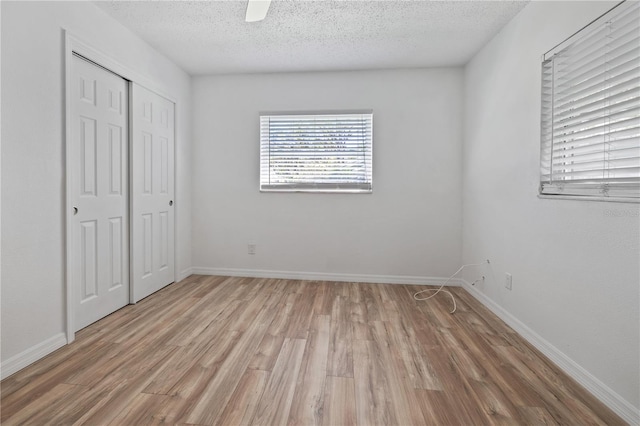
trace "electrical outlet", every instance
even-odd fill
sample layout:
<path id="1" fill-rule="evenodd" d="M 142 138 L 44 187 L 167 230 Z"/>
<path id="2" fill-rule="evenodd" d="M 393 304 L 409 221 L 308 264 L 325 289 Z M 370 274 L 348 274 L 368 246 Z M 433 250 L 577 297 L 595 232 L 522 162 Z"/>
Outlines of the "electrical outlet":
<path id="1" fill-rule="evenodd" d="M 505 273 L 505 288 L 509 290 L 512 290 L 512 275 L 509 273 Z"/>
<path id="2" fill-rule="evenodd" d="M 248 246 L 248 254 L 251 255 L 255 255 L 256 253 L 256 244 L 252 243 L 249 243 Z"/>

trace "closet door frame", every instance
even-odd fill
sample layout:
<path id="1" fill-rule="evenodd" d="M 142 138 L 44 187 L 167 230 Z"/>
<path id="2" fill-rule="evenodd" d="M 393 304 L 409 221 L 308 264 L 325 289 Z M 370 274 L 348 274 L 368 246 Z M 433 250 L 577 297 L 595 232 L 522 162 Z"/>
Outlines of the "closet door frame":
<path id="1" fill-rule="evenodd" d="M 73 53 L 77 54 L 118 75 L 129 82 L 128 87 L 129 117 L 131 117 L 132 95 L 132 82 L 140 85 L 172 102 L 175 106 L 174 119 L 177 111 L 178 105 L 174 97 L 160 89 L 154 81 L 134 71 L 130 68 L 90 45 L 66 29 L 63 29 L 64 45 L 64 100 L 65 104 L 64 111 L 65 170 L 65 213 L 65 268 L 66 332 L 67 345 L 75 340 L 75 299 L 78 283 L 73 282 L 71 271 L 74 253 L 72 249 L 73 227 L 73 207 L 71 194 L 72 182 L 68 167 L 72 160 L 70 148 L 72 131 L 73 119 L 71 112 L 72 92 L 71 69 L 73 62 Z M 134 289 L 135 283 L 131 275 L 133 250 L 129 250 L 129 303 L 134 304 Z M 174 212 L 174 245 L 178 241 L 177 237 L 179 204 L 175 203 Z M 129 119 L 129 148 L 127 155 L 131 159 L 134 123 Z M 178 250 L 174 248 L 174 281 L 178 281 L 178 270 L 177 266 Z M 132 243 L 132 227 L 129 225 L 129 247 Z M 131 205 L 131 179 L 129 179 L 129 205 Z M 177 144 L 174 142 L 174 160 L 177 153 Z M 132 175 L 132 162 L 129 162 L 129 176 Z M 176 168 L 174 167 L 174 182 L 177 183 Z M 176 132 L 177 123 L 174 129 L 174 139 L 177 143 Z M 180 199 L 176 186 L 175 199 Z M 131 213 L 129 208 L 129 224 L 131 221 Z"/>

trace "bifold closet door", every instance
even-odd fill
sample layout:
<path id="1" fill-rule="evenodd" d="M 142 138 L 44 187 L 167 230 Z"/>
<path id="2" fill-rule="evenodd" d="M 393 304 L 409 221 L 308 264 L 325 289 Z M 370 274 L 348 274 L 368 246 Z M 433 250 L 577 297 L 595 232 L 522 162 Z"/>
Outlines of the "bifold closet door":
<path id="1" fill-rule="evenodd" d="M 71 225 L 70 271 L 71 288 L 74 293 L 75 330 L 79 330 L 128 304 L 130 292 L 129 286 L 128 169 L 128 81 L 80 57 L 73 55 L 71 71 L 70 109 L 71 113 L 70 160 L 66 170 L 70 175 Z"/>
<path id="2" fill-rule="evenodd" d="M 175 107 L 172 102 L 134 83 L 132 83 L 132 112 L 133 128 L 131 158 L 132 197 L 131 202 L 132 248 L 132 265 L 133 301 L 136 302 L 174 281 L 174 113 Z"/>

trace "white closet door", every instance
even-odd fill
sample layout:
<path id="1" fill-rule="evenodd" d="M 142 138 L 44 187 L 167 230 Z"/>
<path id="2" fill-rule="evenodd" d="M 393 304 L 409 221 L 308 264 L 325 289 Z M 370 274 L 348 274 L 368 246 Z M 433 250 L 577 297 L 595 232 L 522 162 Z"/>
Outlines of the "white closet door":
<path id="1" fill-rule="evenodd" d="M 71 287 L 75 293 L 75 327 L 76 331 L 126 305 L 129 300 L 128 199 L 128 111 L 127 82 L 122 78 L 100 67 L 74 55 L 72 65 L 70 159 L 67 173 L 71 173 L 72 228 L 71 249 L 73 266 L 70 270 Z"/>
<path id="2" fill-rule="evenodd" d="M 136 302 L 174 281 L 174 125 L 174 104 L 166 99 L 134 83 L 132 89 L 132 103 L 133 135 L 131 155 L 132 167 L 132 268 L 133 300 Z"/>

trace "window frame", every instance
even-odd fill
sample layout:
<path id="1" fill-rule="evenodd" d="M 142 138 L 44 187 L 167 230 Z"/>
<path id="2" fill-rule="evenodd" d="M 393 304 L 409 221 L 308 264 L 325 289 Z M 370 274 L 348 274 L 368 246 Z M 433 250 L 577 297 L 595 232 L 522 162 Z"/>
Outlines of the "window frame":
<path id="1" fill-rule="evenodd" d="M 373 192 L 373 109 L 358 109 L 356 110 L 322 110 L 300 111 L 265 111 L 259 113 L 259 121 L 260 125 L 259 134 L 259 191 L 267 193 L 287 193 L 295 192 L 304 193 L 369 194 Z M 368 135 L 367 146 L 362 150 L 365 181 L 361 182 L 323 183 L 319 182 L 307 183 L 294 182 L 286 183 L 266 183 L 264 173 L 270 173 L 270 164 L 265 164 L 264 145 L 266 137 L 263 133 L 263 118 L 280 117 L 284 118 L 298 116 L 320 117 L 325 116 L 350 116 L 368 116 L 365 120 L 367 124 L 364 134 Z"/>
<path id="2" fill-rule="evenodd" d="M 633 88 L 628 91 L 632 106 L 626 110 L 617 109 L 618 104 L 609 101 L 624 92 L 603 93 L 612 87 L 612 83 L 620 82 L 619 76 L 604 74 L 603 81 L 603 88 L 594 93 L 603 94 L 601 102 L 606 113 L 602 114 L 602 120 L 607 123 L 602 126 L 602 142 L 590 143 L 586 145 L 574 138 L 573 134 L 591 130 L 586 123 L 593 120 L 593 110 L 588 110 L 589 120 L 579 113 L 567 116 L 566 110 L 560 112 L 569 120 L 583 126 L 557 138 L 556 132 L 562 134 L 565 128 L 556 129 L 554 120 L 558 113 L 554 109 L 555 91 L 560 77 L 556 77 L 555 60 L 571 60 L 572 50 L 573 45 L 593 41 L 607 45 L 606 54 L 609 54 L 609 42 L 599 33 L 605 31 L 610 21 L 615 24 L 631 16 L 630 25 L 638 25 L 632 14 L 637 13 L 637 6 L 630 2 L 621 2 L 543 55 L 541 63 L 541 110 L 539 197 L 551 199 L 567 199 L 640 203 L 640 172 L 637 176 L 608 178 L 592 177 L 580 179 L 575 176 L 582 172 L 577 172 L 585 163 L 577 152 L 588 150 L 603 145 L 603 158 L 598 168 L 582 169 L 594 173 L 599 170 L 604 174 L 618 169 L 609 167 L 609 163 L 616 163 L 606 156 L 612 152 L 610 146 L 620 143 L 615 137 L 617 129 L 612 130 L 609 122 L 617 113 L 629 111 L 633 121 L 630 128 L 633 132 L 637 127 L 633 118 L 639 119 L 639 107 L 633 105 L 633 100 L 640 100 L 640 88 L 637 93 Z M 562 156 L 563 147 L 555 148 L 556 138 L 569 149 L 566 158 Z M 595 50 L 581 60 L 595 60 L 602 51 Z M 627 159 L 632 162 L 637 160 L 640 168 L 640 157 L 634 154 Z M 570 95 L 573 102 L 582 101 L 578 95 Z M 636 149 L 635 140 L 638 136 L 632 138 L 630 149 Z M 572 72 L 582 72 L 581 68 L 574 67 Z M 581 80 L 577 85 L 596 80 Z M 611 58 L 602 62 L 607 68 Z M 573 167 L 577 157 L 581 160 L 576 163 L 577 169 Z M 571 86 L 566 85 L 560 86 L 565 90 Z M 554 167 L 560 167 L 560 172 L 555 172 Z M 595 33 L 601 38 L 591 38 Z M 632 67 L 632 71 L 637 72 L 637 67 Z M 615 56 L 611 59 L 616 60 L 620 56 Z M 619 39 L 612 39 L 615 44 Z M 636 53 L 632 48 L 632 55 Z"/>

